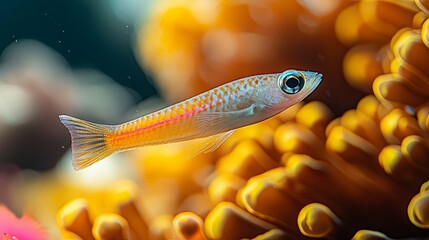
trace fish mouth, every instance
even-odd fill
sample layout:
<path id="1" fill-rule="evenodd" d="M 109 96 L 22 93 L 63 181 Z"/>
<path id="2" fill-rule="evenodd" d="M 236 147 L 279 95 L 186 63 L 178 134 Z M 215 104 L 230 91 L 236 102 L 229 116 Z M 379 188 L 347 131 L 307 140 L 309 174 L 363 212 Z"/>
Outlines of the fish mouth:
<path id="1" fill-rule="evenodd" d="M 314 78 L 314 83 L 317 85 L 319 85 L 322 80 L 323 76 L 321 73 L 316 73 L 315 77 Z"/>
<path id="2" fill-rule="evenodd" d="M 315 72 L 311 72 L 308 74 L 309 84 L 310 92 L 314 91 L 319 85 L 322 80 L 323 75 L 320 73 Z"/>

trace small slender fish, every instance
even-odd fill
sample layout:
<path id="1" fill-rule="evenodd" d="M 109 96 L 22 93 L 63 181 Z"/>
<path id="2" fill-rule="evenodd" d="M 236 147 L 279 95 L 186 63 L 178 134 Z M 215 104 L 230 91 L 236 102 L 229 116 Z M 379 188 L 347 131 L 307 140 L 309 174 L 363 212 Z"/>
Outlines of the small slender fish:
<path id="1" fill-rule="evenodd" d="M 145 146 L 164 144 L 195 139 L 201 139 L 200 143 L 196 149 L 195 154 L 214 151 L 218 147 L 238 128 L 259 122 L 269 118 L 281 112 L 287 108 L 301 101 L 317 88 L 322 79 L 322 75 L 311 71 L 288 70 L 281 73 L 257 75 L 240 79 L 223 85 L 171 106 L 127 122 L 117 125 L 103 125 L 90 122 L 64 115 L 59 116 L 60 120 L 70 131 L 72 142 L 72 154 L 74 170 L 80 170 L 115 153 Z"/>

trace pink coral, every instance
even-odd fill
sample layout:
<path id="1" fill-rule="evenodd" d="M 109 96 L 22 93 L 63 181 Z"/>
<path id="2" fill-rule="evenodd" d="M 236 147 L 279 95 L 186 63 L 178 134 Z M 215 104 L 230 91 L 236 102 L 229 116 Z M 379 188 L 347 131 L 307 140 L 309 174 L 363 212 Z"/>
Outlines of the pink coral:
<path id="1" fill-rule="evenodd" d="M 5 205 L 0 205 L 0 234 L 6 239 L 32 240 L 43 240 L 48 238 L 42 226 L 31 218 L 30 216 L 25 214 L 22 218 L 16 217 Z"/>

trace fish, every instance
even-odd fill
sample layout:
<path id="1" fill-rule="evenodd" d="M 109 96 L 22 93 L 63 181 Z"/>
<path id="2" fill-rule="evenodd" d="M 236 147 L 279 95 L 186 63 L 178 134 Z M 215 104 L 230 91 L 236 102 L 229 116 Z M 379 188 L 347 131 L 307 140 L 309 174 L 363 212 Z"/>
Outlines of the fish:
<path id="1" fill-rule="evenodd" d="M 81 170 L 115 153 L 142 147 L 186 141 L 196 139 L 200 139 L 194 155 L 214 151 L 238 128 L 257 123 L 272 117 L 293 105 L 301 101 L 316 89 L 322 80 L 322 74 L 316 72 L 289 69 L 283 72 L 258 75 L 242 78 L 225 84 L 173 105 L 118 125 L 111 125 L 99 124 L 66 115 L 59 115 L 60 122 L 69 130 L 71 136 L 72 162 L 75 170 Z"/>

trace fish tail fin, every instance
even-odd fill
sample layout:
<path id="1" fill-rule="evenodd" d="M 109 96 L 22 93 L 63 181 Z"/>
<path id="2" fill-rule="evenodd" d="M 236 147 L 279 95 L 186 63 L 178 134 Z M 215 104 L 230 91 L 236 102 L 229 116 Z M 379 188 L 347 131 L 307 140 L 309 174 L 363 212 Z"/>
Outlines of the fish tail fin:
<path id="1" fill-rule="evenodd" d="M 109 127 L 107 126 L 93 123 L 69 116 L 65 115 L 60 115 L 59 118 L 62 124 L 67 127 L 70 133 L 72 142 L 72 154 L 73 166 L 75 170 L 80 170 L 85 168 L 101 160 L 114 153 L 115 152 L 107 147 L 105 136 L 109 131 Z"/>

